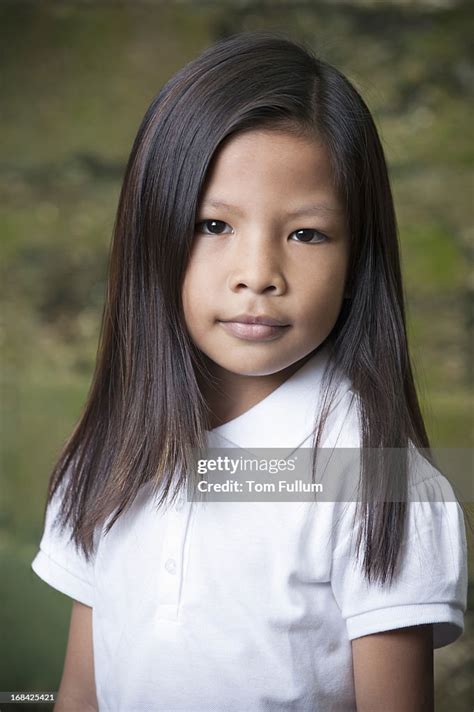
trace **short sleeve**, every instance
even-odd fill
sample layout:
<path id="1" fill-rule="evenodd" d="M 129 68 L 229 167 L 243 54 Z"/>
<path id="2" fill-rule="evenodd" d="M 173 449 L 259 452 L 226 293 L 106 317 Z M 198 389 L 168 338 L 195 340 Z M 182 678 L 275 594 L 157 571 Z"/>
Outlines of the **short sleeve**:
<path id="1" fill-rule="evenodd" d="M 59 526 L 55 526 L 56 517 L 59 510 L 60 499 L 63 488 L 59 486 L 46 511 L 44 529 L 37 553 L 31 564 L 32 569 L 41 579 L 54 588 L 76 600 L 86 605 L 93 607 L 94 599 L 94 576 L 95 554 L 87 561 L 82 551 L 76 548 L 74 542 L 70 540 L 71 529 L 68 527 L 61 533 Z"/>
<path id="2" fill-rule="evenodd" d="M 358 561 L 356 562 L 353 531 L 355 503 L 348 504 L 333 555 L 331 582 L 334 595 L 346 624 L 349 639 L 398 628 L 424 624 L 433 624 L 433 648 L 439 648 L 455 641 L 463 633 L 467 596 L 467 551 L 463 512 L 447 479 L 432 467 L 434 475 L 416 484 L 416 501 L 407 501 L 407 518 L 400 554 L 398 574 L 389 587 L 379 584 L 368 584 Z"/>

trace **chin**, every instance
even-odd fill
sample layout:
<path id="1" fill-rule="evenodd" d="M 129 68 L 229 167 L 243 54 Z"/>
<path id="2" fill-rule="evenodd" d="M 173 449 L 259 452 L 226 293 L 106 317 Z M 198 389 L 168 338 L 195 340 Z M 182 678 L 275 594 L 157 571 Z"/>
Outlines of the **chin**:
<path id="1" fill-rule="evenodd" d="M 238 375 L 247 376 L 266 376 L 271 375 L 280 371 L 294 363 L 296 359 L 290 359 L 282 357 L 278 358 L 273 354 L 266 356 L 262 354 L 258 355 L 254 353 L 245 356 L 226 359 L 220 359 L 214 362 L 219 366 L 227 371 Z"/>

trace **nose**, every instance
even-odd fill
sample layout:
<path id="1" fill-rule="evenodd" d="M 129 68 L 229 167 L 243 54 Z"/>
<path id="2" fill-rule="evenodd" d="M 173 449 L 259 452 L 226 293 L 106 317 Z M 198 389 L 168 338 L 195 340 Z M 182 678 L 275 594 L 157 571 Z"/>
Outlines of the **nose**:
<path id="1" fill-rule="evenodd" d="M 249 290 L 258 294 L 266 292 L 275 296 L 283 294 L 287 288 L 286 282 L 278 255 L 265 245 L 260 246 L 254 242 L 252 246 L 247 245 L 245 250 L 239 251 L 234 256 L 234 267 L 230 273 L 228 283 L 230 289 L 234 292 Z"/>

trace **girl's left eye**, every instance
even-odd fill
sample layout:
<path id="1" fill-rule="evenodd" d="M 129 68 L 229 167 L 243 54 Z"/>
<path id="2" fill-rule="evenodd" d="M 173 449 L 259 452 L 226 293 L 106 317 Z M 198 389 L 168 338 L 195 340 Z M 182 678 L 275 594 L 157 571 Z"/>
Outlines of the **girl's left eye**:
<path id="1" fill-rule="evenodd" d="M 200 233 L 211 235 L 220 235 L 226 233 L 225 229 L 227 226 L 232 233 L 232 229 L 228 224 L 223 221 L 207 219 L 196 223 L 195 230 Z M 326 235 L 314 229 L 301 229 L 291 233 L 290 237 L 294 235 L 298 237 L 295 241 L 310 244 L 316 244 L 322 242 L 326 242 L 328 239 Z"/>
<path id="2" fill-rule="evenodd" d="M 329 239 L 326 235 L 314 229 L 301 229 L 291 233 L 299 238 L 295 241 L 298 241 L 311 244 L 315 244 L 321 242 L 325 242 Z M 318 238 L 317 240 L 313 240 L 314 237 Z"/>

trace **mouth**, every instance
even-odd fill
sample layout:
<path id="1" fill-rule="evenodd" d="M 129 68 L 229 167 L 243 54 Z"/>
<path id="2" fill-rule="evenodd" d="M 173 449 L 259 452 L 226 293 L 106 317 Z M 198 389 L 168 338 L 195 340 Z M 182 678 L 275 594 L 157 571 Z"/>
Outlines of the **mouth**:
<path id="1" fill-rule="evenodd" d="M 247 315 L 240 315 L 228 320 L 218 320 L 226 332 L 240 339 L 251 341 L 271 341 L 281 337 L 289 329 L 291 325 L 282 321 L 265 315 L 254 317 Z"/>
<path id="2" fill-rule="evenodd" d="M 260 315 L 240 314 L 232 318 L 219 320 L 225 323 L 228 322 L 236 323 L 253 324 L 272 326 L 289 326 L 289 322 L 281 319 L 275 318 L 265 314 Z"/>

